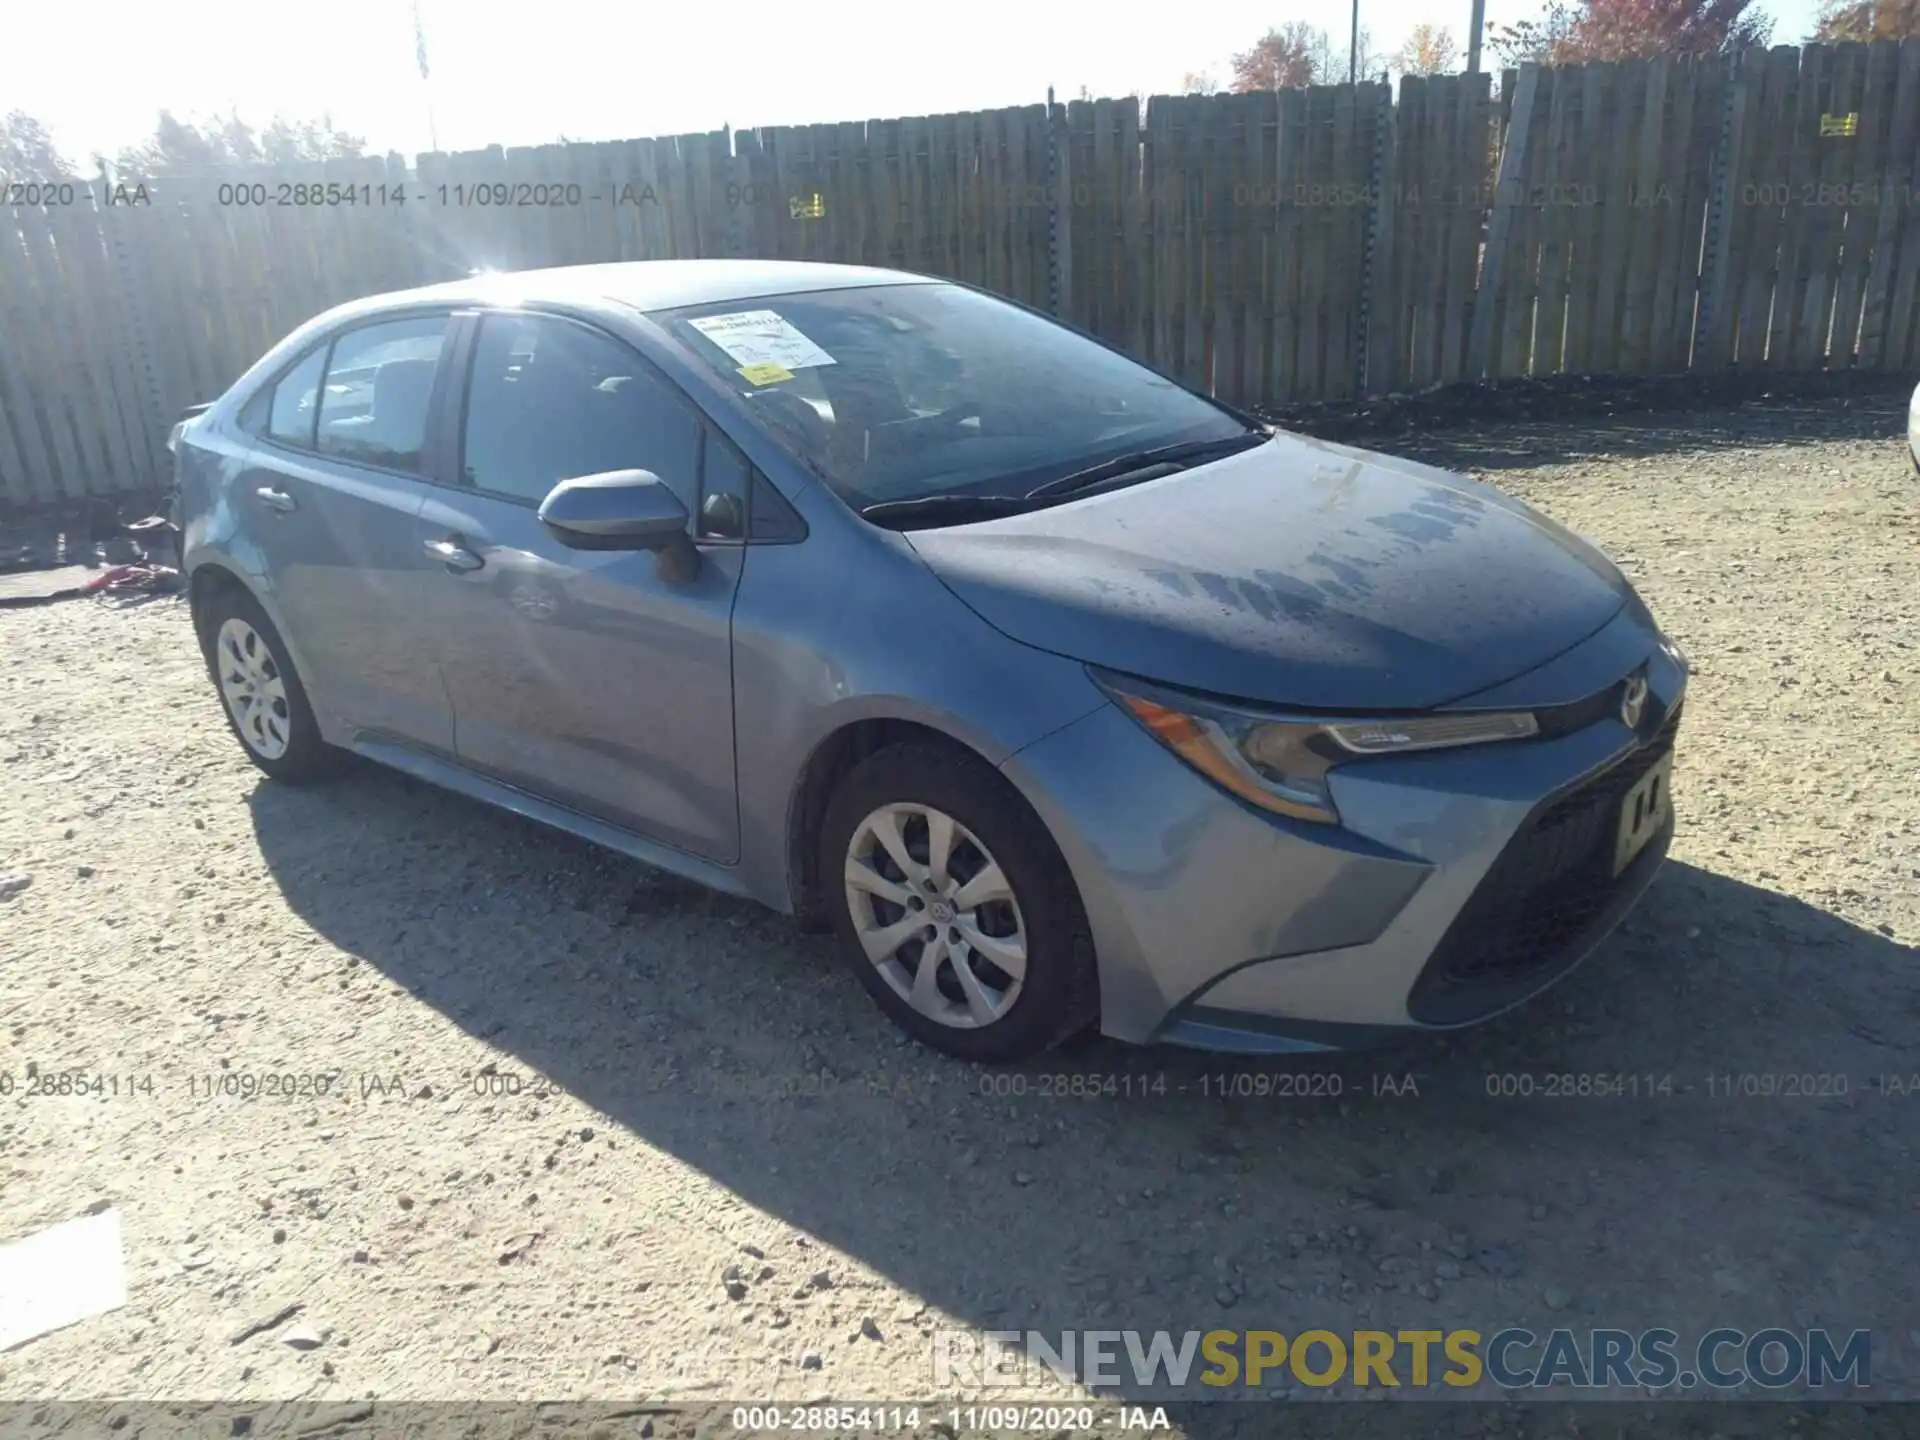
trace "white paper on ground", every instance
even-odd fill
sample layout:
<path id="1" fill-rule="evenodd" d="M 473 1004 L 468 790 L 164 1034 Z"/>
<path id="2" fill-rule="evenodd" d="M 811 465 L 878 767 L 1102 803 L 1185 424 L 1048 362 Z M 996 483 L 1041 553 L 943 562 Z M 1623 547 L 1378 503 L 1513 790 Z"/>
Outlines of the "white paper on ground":
<path id="1" fill-rule="evenodd" d="M 125 1305 L 128 1294 L 119 1212 L 111 1209 L 54 1226 L 0 1247 L 0 1351 L 6 1351 L 40 1336 Z"/>
<path id="2" fill-rule="evenodd" d="M 697 318 L 688 322 L 742 366 L 773 365 L 790 371 L 835 364 L 835 359 L 775 311 L 765 309 Z"/>

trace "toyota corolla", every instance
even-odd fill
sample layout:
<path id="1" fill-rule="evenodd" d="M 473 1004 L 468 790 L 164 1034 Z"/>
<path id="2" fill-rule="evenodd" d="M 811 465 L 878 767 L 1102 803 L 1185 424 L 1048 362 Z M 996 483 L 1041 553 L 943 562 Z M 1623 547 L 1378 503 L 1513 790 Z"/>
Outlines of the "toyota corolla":
<path id="1" fill-rule="evenodd" d="M 876 269 L 761 261 L 666 261 L 494 275 L 351 303 L 306 323 L 175 434 L 178 500 L 195 626 L 228 720 L 251 761 L 277 780 L 308 781 L 350 751 L 836 931 L 849 966 L 885 1012 L 921 1042 L 975 1061 L 1014 1061 L 1080 1032 L 1249 1052 L 1334 1048 L 1478 1022 L 1524 1001 L 1584 958 L 1648 886 L 1673 834 L 1668 779 L 1688 667 L 1623 577 L 1593 546 L 1497 490 L 1443 470 L 1275 430 L 1037 313 L 956 283 Z"/>

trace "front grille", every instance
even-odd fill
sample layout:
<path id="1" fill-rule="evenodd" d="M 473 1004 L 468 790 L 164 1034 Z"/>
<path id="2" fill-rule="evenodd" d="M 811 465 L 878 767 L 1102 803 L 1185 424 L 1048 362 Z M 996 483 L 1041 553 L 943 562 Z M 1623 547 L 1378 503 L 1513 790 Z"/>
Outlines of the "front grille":
<path id="1" fill-rule="evenodd" d="M 1519 828 L 1440 941 L 1409 996 L 1409 1012 L 1420 1024 L 1462 1024 L 1507 1006 L 1579 958 L 1597 928 L 1611 921 L 1611 911 L 1650 865 L 1657 864 L 1661 846 L 1654 842 L 1617 877 L 1612 872 L 1620 807 L 1628 791 L 1672 748 L 1681 717 L 1676 705 L 1649 740 L 1610 767 L 1543 802 Z"/>

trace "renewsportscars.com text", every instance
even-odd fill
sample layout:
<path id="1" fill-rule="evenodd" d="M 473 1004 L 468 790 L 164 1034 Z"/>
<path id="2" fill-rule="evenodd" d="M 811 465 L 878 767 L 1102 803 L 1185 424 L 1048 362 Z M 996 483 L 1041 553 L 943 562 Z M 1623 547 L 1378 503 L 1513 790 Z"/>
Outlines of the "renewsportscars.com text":
<path id="1" fill-rule="evenodd" d="M 1284 1386 L 1465 1390 L 1488 1381 L 1505 1389 L 1633 1389 L 1676 1392 L 1735 1389 L 1856 1391 L 1871 1384 L 1871 1331 L 1715 1328 L 1688 1343 L 1672 1329 L 1558 1328 L 1543 1334 L 1510 1326 L 1488 1335 L 1473 1329 L 1245 1331 L 938 1331 L 932 1336 L 935 1385 L 1020 1388 L 1059 1379 L 1099 1390 L 1126 1385 L 1141 1393 L 1228 1393 Z"/>

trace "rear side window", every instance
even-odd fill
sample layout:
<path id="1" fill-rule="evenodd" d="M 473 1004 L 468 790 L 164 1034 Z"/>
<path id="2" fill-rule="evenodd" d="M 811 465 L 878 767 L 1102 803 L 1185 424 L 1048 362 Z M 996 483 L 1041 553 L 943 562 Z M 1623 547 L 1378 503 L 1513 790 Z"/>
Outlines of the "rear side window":
<path id="1" fill-rule="evenodd" d="M 326 348 L 323 344 L 303 358 L 272 388 L 266 430 L 269 437 L 284 444 L 307 448 L 312 446 L 321 377 L 326 357 Z"/>
<path id="2" fill-rule="evenodd" d="M 347 460 L 416 473 L 421 471 L 429 406 L 438 362 L 450 319 L 442 315 L 379 323 L 352 330 L 334 339 L 319 408 L 315 446 L 323 453 Z"/>
<path id="3" fill-rule="evenodd" d="M 616 470 L 645 469 L 659 476 L 692 514 L 698 501 L 701 426 L 693 409 L 629 347 L 591 329 L 552 317 L 495 313 L 484 318 L 474 354 L 466 412 L 462 462 L 465 481 L 479 489 L 537 504 L 562 480 Z"/>

